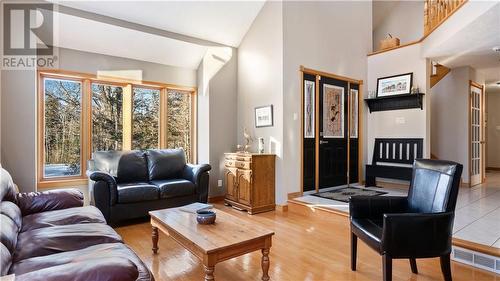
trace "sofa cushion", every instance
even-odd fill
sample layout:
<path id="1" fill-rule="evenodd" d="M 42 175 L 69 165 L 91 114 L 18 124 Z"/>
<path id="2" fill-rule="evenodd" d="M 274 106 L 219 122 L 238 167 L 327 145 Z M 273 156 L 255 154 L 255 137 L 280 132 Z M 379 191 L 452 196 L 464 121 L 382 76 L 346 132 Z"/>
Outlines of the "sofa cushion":
<path id="1" fill-rule="evenodd" d="M 159 188 L 156 186 L 148 183 L 142 182 L 135 183 L 123 183 L 117 185 L 118 195 L 118 203 L 127 203 L 157 200 L 159 199 Z"/>
<path id="2" fill-rule="evenodd" d="M 187 180 L 181 179 L 170 179 L 168 180 L 160 180 L 152 181 L 152 183 L 159 187 L 160 191 L 160 198 L 169 198 L 185 196 L 191 195 L 195 194 L 195 185 L 191 182 Z"/>
<path id="3" fill-rule="evenodd" d="M 117 183 L 123 183 L 143 181 L 148 181 L 148 170 L 146 157 L 144 151 L 128 151 L 123 154 L 119 161 L 117 175 Z"/>
<path id="4" fill-rule="evenodd" d="M 92 153 L 92 158 L 93 166 L 96 171 L 102 171 L 108 173 L 113 176 L 117 178 L 118 164 L 121 157 L 124 152 L 122 151 L 97 151 Z"/>
<path id="5" fill-rule="evenodd" d="M 91 260 L 81 261 L 75 261 L 71 263 L 46 268 L 20 275 L 16 275 L 15 280 L 18 281 L 44 281 L 48 280 L 67 281 L 92 281 L 96 280 L 103 281 L 137 281 L 138 273 L 136 266 L 128 259 L 121 257 L 114 257 L 112 258 L 96 258 Z"/>
<path id="6" fill-rule="evenodd" d="M 122 242 L 121 238 L 110 226 L 100 223 L 86 223 L 88 224 L 67 225 L 48 227 L 21 232 L 18 237 L 18 241 L 13 260 L 15 263 L 21 260 L 28 258 L 53 254 L 63 252 L 77 250 L 93 245 L 105 243 Z"/>
<path id="7" fill-rule="evenodd" d="M 1 202 L 0 203 L 0 213 L 11 219 L 16 225 L 20 229 L 22 225 L 22 216 L 20 208 L 15 204 L 13 202 L 7 201 L 3 201 Z"/>
<path id="8" fill-rule="evenodd" d="M 9 270 L 11 266 L 12 258 L 12 256 L 8 249 L 7 249 L 3 243 L 0 243 L 0 276 L 2 276 L 7 275 Z"/>
<path id="9" fill-rule="evenodd" d="M 150 180 L 160 180 L 176 178 L 180 178 L 182 174 L 184 168 L 186 164 L 185 154 L 184 150 L 180 149 L 164 149 L 160 150 L 147 150 L 147 159 L 149 175 Z"/>
<path id="10" fill-rule="evenodd" d="M 16 190 L 14 183 L 10 174 L 4 169 L 0 166 L 0 201 L 10 201 L 15 202 L 15 198 Z"/>
<path id="11" fill-rule="evenodd" d="M 22 224 L 21 212 L 18 206 L 13 203 L 9 201 L 0 201 L 0 241 L 11 255 L 15 250 L 18 238 L 18 234 L 21 228 Z"/>
<path id="12" fill-rule="evenodd" d="M 95 206 L 87 206 L 83 207 L 78 207 L 37 213 L 23 217 L 23 224 L 20 232 L 46 227 L 65 225 L 88 223 L 99 223 L 106 224 L 106 221 L 101 212 Z"/>
<path id="13" fill-rule="evenodd" d="M 151 280 L 152 276 L 148 269 L 132 250 L 122 243 L 108 243 L 91 246 L 80 250 L 78 250 L 60 253 L 44 256 L 31 258 L 20 261 L 12 266 L 10 273 L 21 275 L 33 271 L 54 267 L 60 265 L 73 263 L 79 261 L 83 262 L 96 259 L 104 258 L 123 257 L 128 259 L 134 263 L 138 269 L 139 275 L 138 280 Z"/>
<path id="14" fill-rule="evenodd" d="M 96 171 L 103 171 L 115 177 L 118 183 L 122 183 L 144 181 L 148 181 L 148 168 L 145 153 L 141 151 L 99 151 L 93 153 L 93 164 Z"/>

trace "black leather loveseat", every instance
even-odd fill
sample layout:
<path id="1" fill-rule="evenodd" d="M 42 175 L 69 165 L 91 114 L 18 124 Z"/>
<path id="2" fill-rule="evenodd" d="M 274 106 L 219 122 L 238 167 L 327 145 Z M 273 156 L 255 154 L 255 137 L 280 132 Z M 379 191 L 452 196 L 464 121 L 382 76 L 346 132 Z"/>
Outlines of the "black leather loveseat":
<path id="1" fill-rule="evenodd" d="M 91 203 L 100 209 L 109 224 L 113 225 L 123 220 L 135 218 L 146 217 L 149 211 L 153 210 L 180 206 L 196 202 L 206 203 L 208 198 L 209 171 L 211 167 L 207 164 L 196 165 L 186 164 L 185 153 L 182 149 L 165 149 L 163 150 L 129 151 L 104 151 L 94 152 L 93 157 L 89 164 L 88 174 L 91 181 L 90 187 Z"/>

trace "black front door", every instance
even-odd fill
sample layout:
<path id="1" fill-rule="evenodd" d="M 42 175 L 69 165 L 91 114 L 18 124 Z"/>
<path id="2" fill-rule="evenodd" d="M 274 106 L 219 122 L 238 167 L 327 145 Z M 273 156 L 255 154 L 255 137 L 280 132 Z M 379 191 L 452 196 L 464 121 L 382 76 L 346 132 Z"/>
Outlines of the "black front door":
<path id="1" fill-rule="evenodd" d="M 319 167 L 319 189 L 343 185 L 347 184 L 347 161 L 348 119 L 348 82 L 326 77 L 321 77 L 319 85 Z"/>

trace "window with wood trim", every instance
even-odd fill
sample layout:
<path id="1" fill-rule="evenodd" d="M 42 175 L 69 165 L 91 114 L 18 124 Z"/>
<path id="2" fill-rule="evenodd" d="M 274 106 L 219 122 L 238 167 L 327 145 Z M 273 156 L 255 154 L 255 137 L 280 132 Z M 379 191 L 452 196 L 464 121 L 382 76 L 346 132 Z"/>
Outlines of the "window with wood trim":
<path id="1" fill-rule="evenodd" d="M 184 148 L 188 162 L 195 162 L 195 115 L 196 89 L 153 82 L 128 81 L 120 79 L 98 79 L 92 75 L 55 70 L 39 71 L 38 122 L 38 187 L 69 185 L 86 180 L 87 161 L 91 158 L 92 152 L 106 150 L 141 150 L 155 148 Z"/>
<path id="2" fill-rule="evenodd" d="M 92 152 L 96 151 L 123 150 L 123 88 L 119 86 L 96 83 L 91 83 L 92 97 Z"/>
<path id="3" fill-rule="evenodd" d="M 156 89 L 140 87 L 133 87 L 133 110 L 132 117 L 133 115 L 132 128 L 132 149 L 149 149 L 158 148 L 160 144 L 160 89 Z"/>
<path id="4" fill-rule="evenodd" d="M 44 148 L 42 172 L 44 177 L 48 178 L 52 178 L 74 176 L 80 176 L 82 172 L 81 142 L 82 98 L 82 83 L 78 81 L 66 79 L 58 79 L 46 78 L 43 82 L 43 99 L 44 141 Z"/>
<path id="5" fill-rule="evenodd" d="M 189 153 L 192 148 L 192 140 L 191 142 L 192 134 L 192 97 L 184 92 L 176 90 L 169 90 L 167 93 L 167 111 L 168 131 L 167 148 L 173 148 L 177 147 L 182 148 L 187 152 L 187 159 L 191 159 L 191 154 Z"/>

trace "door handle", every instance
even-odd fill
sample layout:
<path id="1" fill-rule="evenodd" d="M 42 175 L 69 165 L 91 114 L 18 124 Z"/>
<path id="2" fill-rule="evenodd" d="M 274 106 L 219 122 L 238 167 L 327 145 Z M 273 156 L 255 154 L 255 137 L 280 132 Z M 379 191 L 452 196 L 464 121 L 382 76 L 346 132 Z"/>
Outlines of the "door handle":
<path id="1" fill-rule="evenodd" d="M 320 142 L 320 146 L 322 144 L 328 144 L 328 141 L 326 141 L 320 140 L 319 144 Z"/>

